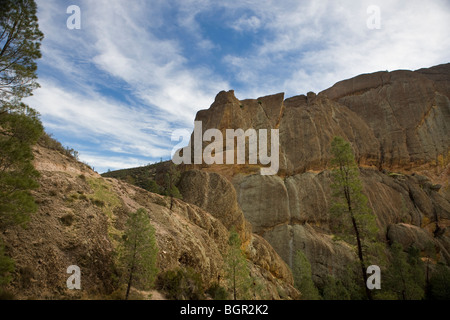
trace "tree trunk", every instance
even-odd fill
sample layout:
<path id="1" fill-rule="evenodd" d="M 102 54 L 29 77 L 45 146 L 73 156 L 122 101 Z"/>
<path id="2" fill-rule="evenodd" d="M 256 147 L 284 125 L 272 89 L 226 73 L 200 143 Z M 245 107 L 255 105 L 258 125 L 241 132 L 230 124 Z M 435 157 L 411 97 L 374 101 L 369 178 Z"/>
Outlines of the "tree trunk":
<path id="1" fill-rule="evenodd" d="M 127 289 L 126 293 L 125 300 L 128 300 L 129 294 L 131 287 L 133 276 L 133 274 L 135 270 L 136 255 L 137 247 L 137 237 L 135 237 L 134 242 L 133 252 L 133 256 L 130 269 L 130 274 L 127 285 Z"/>
<path id="2" fill-rule="evenodd" d="M 367 286 L 367 276 L 363 253 L 362 248 L 361 239 L 359 231 L 353 212 L 352 203 L 350 193 L 348 186 L 348 173 L 345 171 L 346 185 L 344 188 L 344 193 L 347 203 L 348 209 L 351 219 L 356 238 L 358 251 L 358 256 L 360 263 L 361 270 L 365 288 L 366 294 L 369 300 L 372 300 L 372 295 L 371 291 Z"/>
<path id="3" fill-rule="evenodd" d="M 361 270 L 364 282 L 364 283 L 366 294 L 369 300 L 372 300 L 372 294 L 371 290 L 367 287 L 367 277 L 366 268 L 365 264 L 362 250 L 362 246 L 359 231 L 356 222 L 352 214 L 351 220 L 352 218 L 352 222 L 356 237 L 358 250 L 358 257 L 360 261 Z"/>
<path id="4" fill-rule="evenodd" d="M 125 300 L 128 300 L 130 290 L 132 281 L 133 274 L 133 270 L 131 270 L 130 272 L 129 281 L 128 279 L 127 289 L 126 293 Z"/>

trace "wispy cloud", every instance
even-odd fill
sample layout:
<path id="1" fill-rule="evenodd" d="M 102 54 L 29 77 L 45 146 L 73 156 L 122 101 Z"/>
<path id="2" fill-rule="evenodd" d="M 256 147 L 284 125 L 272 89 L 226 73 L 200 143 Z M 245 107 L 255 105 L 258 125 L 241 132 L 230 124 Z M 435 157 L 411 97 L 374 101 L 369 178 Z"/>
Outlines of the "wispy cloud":
<path id="1" fill-rule="evenodd" d="M 124 1 L 80 1 L 80 6 L 83 18 L 81 30 L 68 30 L 58 17 L 65 16 L 65 7 L 54 1 L 40 1 L 40 24 L 46 36 L 43 46 L 40 81 L 42 87 L 27 102 L 37 108 L 42 115 L 45 125 L 67 144 L 80 145 L 81 159 L 95 148 L 99 154 L 95 157 L 91 154 L 89 159 L 97 161 L 94 166 L 103 172 L 111 157 L 127 159 L 127 154 L 133 154 L 144 163 L 169 156 L 174 142 L 170 141 L 172 131 L 177 128 L 192 127 L 196 111 L 209 106 L 218 91 L 228 87 L 226 83 L 209 71 L 207 67 L 188 67 L 188 59 L 183 56 L 177 40 L 161 38 L 153 33 L 154 23 L 148 16 L 159 9 L 146 1 L 139 1 L 135 7 Z M 205 47 L 204 39 L 199 38 Z"/>
<path id="2" fill-rule="evenodd" d="M 168 157 L 175 142 L 169 141 L 172 131 L 179 128 L 192 128 L 195 114 L 200 109 L 208 108 L 220 90 L 235 89 L 238 98 L 247 98 L 285 91 L 287 96 L 325 89 L 338 81 L 358 74 L 389 69 L 415 69 L 447 62 L 450 49 L 450 39 L 447 34 L 450 26 L 450 4 L 446 0 L 422 1 L 350 1 L 246 0 L 240 1 L 178 0 L 127 1 L 119 0 L 73 1 L 81 7 L 82 30 L 70 30 L 66 28 L 66 8 L 70 3 L 54 0 L 38 0 L 40 26 L 46 37 L 42 47 L 43 57 L 39 62 L 40 89 L 27 102 L 41 112 L 45 126 L 62 142 L 78 148 L 82 159 L 90 163 L 99 171 L 142 164 Z M 369 30 L 366 24 L 368 17 L 367 8 L 370 4 L 379 6 L 381 14 L 381 29 Z"/>
<path id="3" fill-rule="evenodd" d="M 266 1 L 253 7 L 254 13 L 262 22 L 266 32 L 252 52 L 245 56 L 235 55 L 224 56 L 224 62 L 231 65 L 236 75 L 244 78 L 246 82 L 255 84 L 252 90 L 257 91 L 263 90 L 284 91 L 289 95 L 325 89 L 338 81 L 358 74 L 382 70 L 407 69 L 414 69 L 447 62 L 450 43 L 447 31 L 450 27 L 450 3 L 443 1 L 410 1 L 406 4 L 400 1 Z M 367 12 L 368 5 L 376 5 L 380 8 L 381 18 L 381 29 L 367 29 L 367 20 L 370 16 Z"/>

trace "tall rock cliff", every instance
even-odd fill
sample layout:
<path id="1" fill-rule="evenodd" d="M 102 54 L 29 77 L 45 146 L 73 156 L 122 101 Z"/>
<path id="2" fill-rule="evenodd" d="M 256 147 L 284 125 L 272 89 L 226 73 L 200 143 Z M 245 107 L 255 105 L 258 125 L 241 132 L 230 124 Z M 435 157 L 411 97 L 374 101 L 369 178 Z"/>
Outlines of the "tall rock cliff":
<path id="1" fill-rule="evenodd" d="M 402 70 L 361 75 L 338 83 L 318 94 L 310 93 L 285 99 L 283 93 L 247 100 L 238 100 L 232 91 L 219 93 L 210 108 L 197 112 L 196 121 L 202 121 L 202 131 L 212 128 L 220 129 L 225 137 L 225 129 L 279 129 L 280 149 L 280 169 L 277 175 L 263 176 L 259 174 L 258 165 L 234 165 L 220 164 L 193 166 L 204 171 L 220 173 L 231 182 L 236 192 L 236 200 L 228 197 L 230 211 L 242 210 L 246 219 L 250 222 L 253 232 L 267 240 L 288 265 L 292 265 L 293 254 L 301 248 L 310 260 L 315 281 L 319 284 L 327 275 L 342 272 L 348 261 L 355 259 L 352 250 L 345 243 L 333 241 L 329 223 L 329 211 L 331 199 L 329 163 L 331 139 L 335 136 L 341 136 L 350 141 L 361 169 L 361 177 L 371 210 L 375 213 L 380 232 L 379 238 L 387 243 L 397 241 L 406 247 L 413 245 L 423 250 L 428 242 L 433 244 L 443 262 L 450 264 L 450 197 L 449 188 L 450 134 L 450 64 L 414 71 Z M 182 188 L 187 200 L 201 206 L 208 206 L 208 196 L 217 186 L 195 183 L 191 174 L 185 174 L 181 185 L 193 184 L 200 188 Z"/>

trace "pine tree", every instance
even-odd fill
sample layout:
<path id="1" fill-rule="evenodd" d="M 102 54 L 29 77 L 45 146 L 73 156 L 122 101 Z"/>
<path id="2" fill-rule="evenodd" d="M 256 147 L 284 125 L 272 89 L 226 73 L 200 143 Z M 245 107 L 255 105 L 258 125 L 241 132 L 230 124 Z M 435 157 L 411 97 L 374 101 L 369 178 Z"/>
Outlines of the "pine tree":
<path id="1" fill-rule="evenodd" d="M 0 228 L 4 228 L 10 225 L 23 224 L 27 222 L 29 218 L 29 214 L 36 211 L 37 207 L 29 190 L 36 189 L 39 185 L 37 181 L 39 174 L 34 168 L 32 163 L 33 157 L 32 147 L 43 133 L 43 128 L 38 113 L 24 104 L 21 103 L 15 107 L 5 103 L 0 109 Z"/>
<path id="2" fill-rule="evenodd" d="M 411 283 L 412 281 L 410 297 L 415 300 L 418 299 L 423 299 L 425 296 L 426 280 L 425 271 L 425 267 L 420 255 L 420 250 L 412 245 L 407 251 L 407 262 L 410 267 Z"/>
<path id="3" fill-rule="evenodd" d="M 362 184 L 359 176 L 359 172 L 350 143 L 339 137 L 335 137 L 332 142 L 331 147 L 331 151 L 334 157 L 331 162 L 333 168 L 332 172 L 333 182 L 332 186 L 334 202 L 331 208 L 331 226 L 334 232 L 344 240 L 356 247 L 356 253 L 359 261 L 361 273 L 366 293 L 368 299 L 372 299 L 371 291 L 366 287 L 367 279 L 366 269 L 369 264 L 367 260 L 374 255 L 372 251 L 379 251 L 380 246 L 376 241 L 376 236 L 378 231 L 374 215 L 369 210 L 366 197 L 362 191 Z"/>
<path id="4" fill-rule="evenodd" d="M 390 249 L 392 257 L 391 260 L 391 264 L 387 271 L 384 283 L 387 291 L 394 292 L 399 300 L 419 300 L 424 298 L 424 288 L 425 284 L 424 269 L 420 259 L 419 250 L 410 247 L 409 254 L 405 253 L 401 244 L 397 243 L 393 243 Z"/>
<path id="5" fill-rule="evenodd" d="M 131 214 L 127 221 L 122 243 L 119 252 L 119 265 L 124 271 L 124 275 L 127 287 L 126 292 L 125 299 L 128 299 L 131 287 L 134 286 L 145 289 L 151 288 L 158 272 L 157 264 L 157 258 L 158 250 L 155 235 L 155 229 L 151 226 L 149 217 L 147 211 L 142 208 Z"/>
<path id="6" fill-rule="evenodd" d="M 361 300 L 366 298 L 366 293 L 364 288 L 360 285 L 361 281 L 361 277 L 359 274 L 359 267 L 357 263 L 349 262 L 347 265 L 345 270 L 337 275 L 329 275 L 326 280 L 323 290 L 322 295 L 323 299 L 328 300 Z"/>
<path id="7" fill-rule="evenodd" d="M 38 19 L 36 15 L 37 10 L 37 6 L 34 0 L 2 0 L 0 7 L 0 102 L 18 102 L 21 98 L 32 95 L 32 90 L 38 87 L 36 74 L 37 66 L 35 60 L 41 57 L 40 44 L 43 38 L 43 33 L 39 30 Z"/>
<path id="8" fill-rule="evenodd" d="M 311 265 L 305 255 L 301 250 L 298 250 L 294 258 L 292 270 L 293 275 L 294 279 L 294 286 L 299 290 L 302 295 L 302 299 L 307 300 L 320 300 L 319 290 L 316 288 L 312 279 Z"/>
<path id="9" fill-rule="evenodd" d="M 180 178 L 180 173 L 173 162 L 169 161 L 168 168 L 164 176 L 164 194 L 170 197 L 170 210 L 172 210 L 174 202 L 174 198 L 179 198 L 181 200 L 182 196 L 179 190 L 176 185 Z"/>
<path id="10" fill-rule="evenodd" d="M 241 249 L 241 241 L 238 233 L 233 228 L 230 233 L 228 244 L 229 244 L 229 249 L 225 257 L 225 272 L 229 287 L 233 290 L 233 299 L 248 299 L 250 294 L 250 290 L 253 283 L 247 261 Z"/>
<path id="11" fill-rule="evenodd" d="M 341 280 L 337 279 L 334 277 L 329 275 L 327 278 L 326 283 L 324 287 L 322 295 L 324 300 L 350 300 L 350 294 Z"/>

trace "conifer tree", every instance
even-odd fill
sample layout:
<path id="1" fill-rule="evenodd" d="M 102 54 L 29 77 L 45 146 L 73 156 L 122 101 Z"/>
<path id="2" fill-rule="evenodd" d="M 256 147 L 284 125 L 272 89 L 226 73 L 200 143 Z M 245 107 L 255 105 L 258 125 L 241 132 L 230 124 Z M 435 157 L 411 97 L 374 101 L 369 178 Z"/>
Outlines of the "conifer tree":
<path id="1" fill-rule="evenodd" d="M 131 214 L 127 221 L 125 231 L 119 252 L 119 264 L 122 269 L 127 288 L 126 290 L 125 299 L 128 299 L 131 287 L 134 286 L 145 289 L 151 288 L 158 272 L 157 261 L 158 248 L 156 243 L 155 230 L 150 223 L 150 219 L 146 210 L 142 208 Z"/>
<path id="2" fill-rule="evenodd" d="M 229 244 L 229 249 L 225 257 L 225 272 L 229 287 L 233 290 L 233 299 L 248 299 L 253 281 L 250 275 L 250 272 L 247 261 L 241 248 L 241 241 L 238 233 L 233 228 L 230 233 L 228 244 Z"/>
<path id="3" fill-rule="evenodd" d="M 298 250 L 295 255 L 292 268 L 292 271 L 294 279 L 294 285 L 300 292 L 303 300 L 320 300 L 320 295 L 318 289 L 316 288 L 312 279 L 311 265 L 305 255 L 301 250 Z"/>
<path id="4" fill-rule="evenodd" d="M 166 172 L 164 176 L 164 194 L 170 197 L 170 210 L 172 210 L 174 202 L 174 198 L 179 198 L 181 200 L 182 196 L 179 190 L 176 185 L 180 178 L 180 173 L 173 162 L 169 161 L 168 167 Z"/>
<path id="5" fill-rule="evenodd" d="M 420 251 L 417 247 L 411 246 L 407 251 L 407 261 L 410 268 L 410 272 L 412 281 L 411 296 L 414 299 L 424 299 L 426 292 L 426 282 L 425 267 L 423 262 L 421 258 Z"/>
<path id="6" fill-rule="evenodd" d="M 326 283 L 324 287 L 322 295 L 324 300 L 350 300 L 350 294 L 341 280 L 337 279 L 333 276 L 329 275 L 326 280 Z"/>
<path id="7" fill-rule="evenodd" d="M 36 211 L 37 207 L 29 191 L 38 187 L 37 178 L 39 174 L 32 165 L 33 154 L 31 148 L 43 133 L 43 128 L 37 112 L 20 102 L 22 98 L 31 95 L 31 90 L 37 87 L 36 78 L 36 61 L 40 56 L 40 45 L 43 35 L 38 26 L 38 20 L 36 15 L 37 7 L 34 0 L 2 0 L 0 7 L 0 229 L 12 224 L 24 224 L 29 218 L 29 213 Z"/>
<path id="8" fill-rule="evenodd" d="M 38 87 L 36 74 L 37 66 L 35 60 L 41 57 L 40 44 L 43 38 L 43 34 L 39 29 L 37 14 L 37 6 L 34 0 L 2 0 L 0 7 L 0 102 L 19 102 L 22 98 L 32 94 L 32 90 Z"/>
<path id="9" fill-rule="evenodd" d="M 14 107 L 8 104 L 3 105 L 0 109 L 0 228 L 4 228 L 10 225 L 23 224 L 29 220 L 29 214 L 36 211 L 37 207 L 29 190 L 36 189 L 39 185 L 37 181 L 39 174 L 35 169 L 32 163 L 33 157 L 32 147 L 43 133 L 43 128 L 37 112 L 22 103 Z"/>
<path id="10" fill-rule="evenodd" d="M 426 263 L 425 261 L 425 294 L 427 298 L 431 295 L 430 288 L 431 271 L 432 261 L 436 261 L 437 260 L 437 256 L 435 247 L 433 243 L 431 242 L 426 242 L 424 250 Z"/>
<path id="11" fill-rule="evenodd" d="M 361 181 L 359 177 L 359 170 L 350 143 L 341 137 L 335 137 L 332 142 L 331 147 L 331 151 L 334 157 L 331 162 L 333 167 L 332 174 L 333 181 L 332 188 L 334 200 L 331 209 L 331 226 L 334 232 L 345 241 L 356 247 L 356 253 L 359 261 L 362 278 L 366 293 L 368 299 L 372 299 L 372 292 L 366 287 L 367 279 L 366 269 L 369 264 L 368 258 L 373 255 L 373 251 L 377 251 L 380 247 L 376 240 L 376 236 L 378 231 L 374 215 L 370 211 L 367 205 L 367 198 L 363 193 L 363 189 Z"/>
<path id="12" fill-rule="evenodd" d="M 402 245 L 398 243 L 393 243 L 390 249 L 392 257 L 391 258 L 391 263 L 384 278 L 385 279 L 384 284 L 388 291 L 394 292 L 399 300 L 419 300 L 424 298 L 424 286 L 425 284 L 424 271 L 417 249 L 410 249 L 408 254 L 404 252 Z"/>

